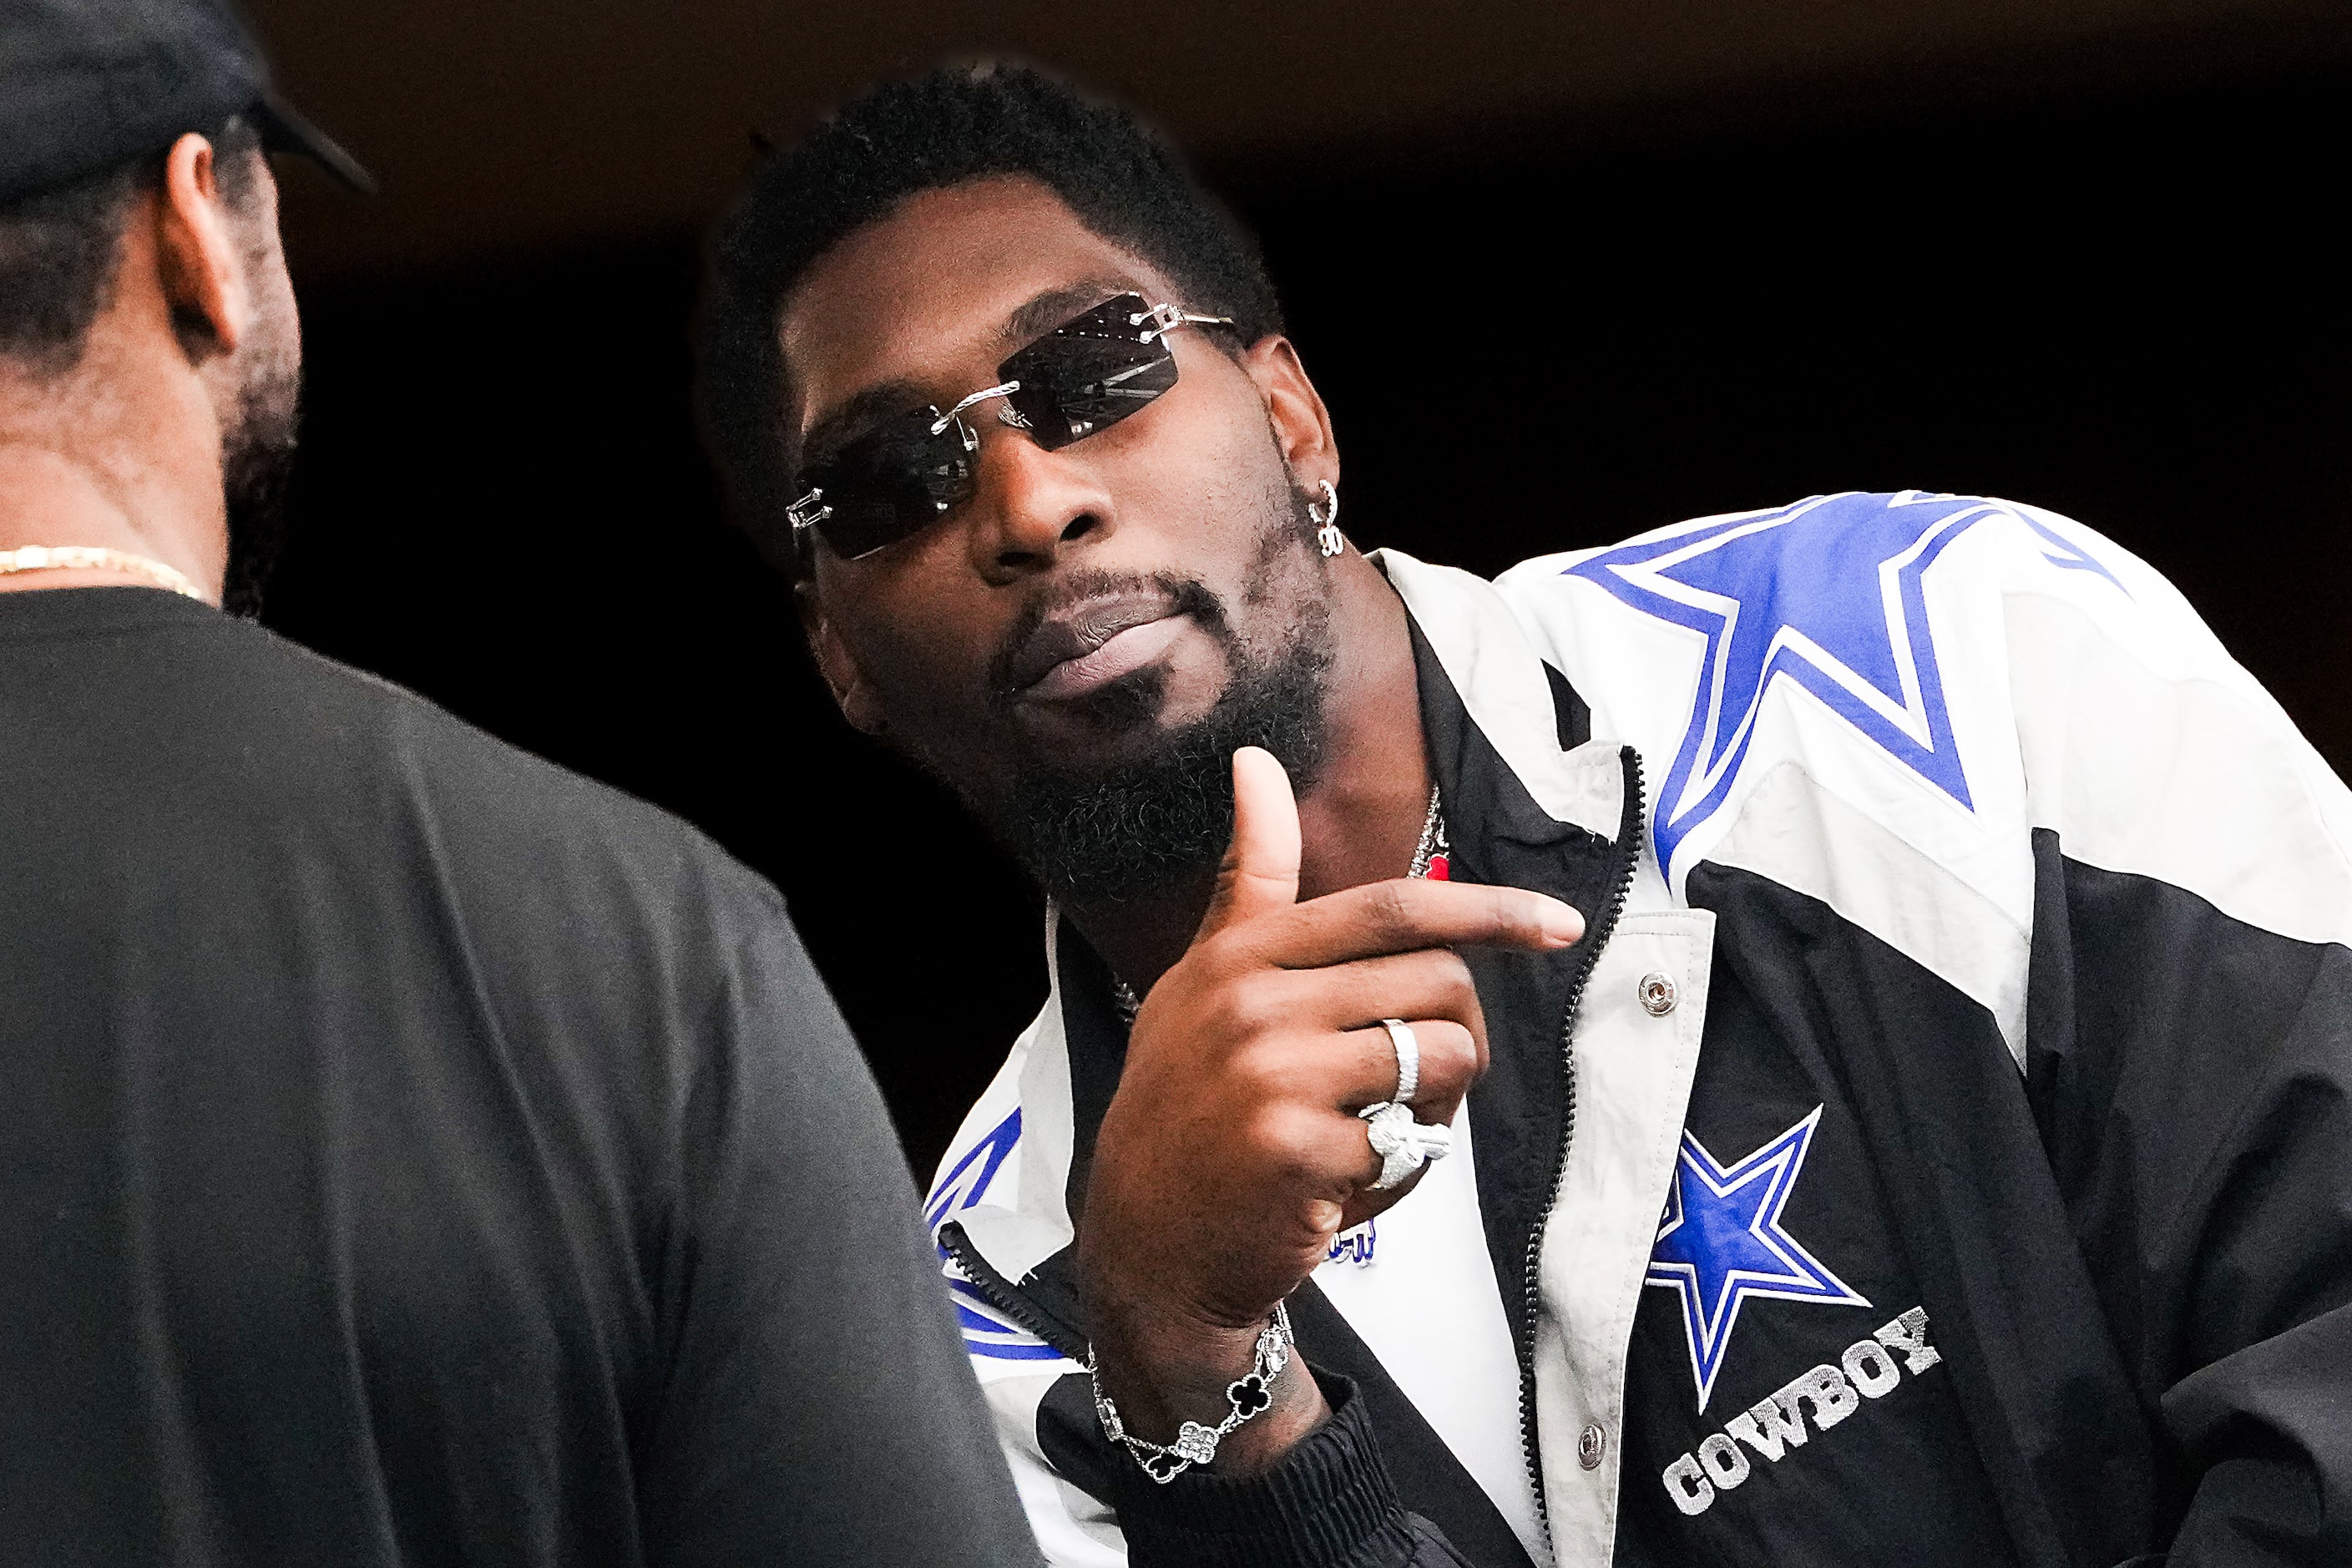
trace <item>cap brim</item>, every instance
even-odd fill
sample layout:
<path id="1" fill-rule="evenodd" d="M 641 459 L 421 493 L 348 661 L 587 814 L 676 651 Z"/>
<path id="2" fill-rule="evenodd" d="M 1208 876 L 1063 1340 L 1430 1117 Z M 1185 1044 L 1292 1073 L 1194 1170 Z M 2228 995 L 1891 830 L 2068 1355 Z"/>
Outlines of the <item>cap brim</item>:
<path id="1" fill-rule="evenodd" d="M 373 176 L 346 151 L 275 92 L 266 92 L 253 110 L 266 147 L 271 151 L 295 153 L 310 159 L 337 182 L 357 194 L 373 195 L 378 188 Z"/>

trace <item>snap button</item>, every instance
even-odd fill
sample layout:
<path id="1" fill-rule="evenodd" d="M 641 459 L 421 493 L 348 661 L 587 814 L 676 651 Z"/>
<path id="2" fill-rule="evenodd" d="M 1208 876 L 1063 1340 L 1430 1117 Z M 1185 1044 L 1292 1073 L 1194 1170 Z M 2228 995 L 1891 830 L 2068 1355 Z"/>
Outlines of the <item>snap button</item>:
<path id="1" fill-rule="evenodd" d="M 1580 1435 L 1577 1450 L 1579 1462 L 1582 1468 L 1589 1471 L 1597 1468 L 1602 1461 L 1606 1440 L 1602 1428 L 1597 1425 L 1587 1425 Z"/>
<path id="2" fill-rule="evenodd" d="M 1674 1009 L 1676 1004 L 1676 991 L 1673 979 L 1664 973 L 1653 972 L 1643 976 L 1638 984 L 1637 994 L 1643 1007 L 1653 1016 L 1664 1016 Z"/>

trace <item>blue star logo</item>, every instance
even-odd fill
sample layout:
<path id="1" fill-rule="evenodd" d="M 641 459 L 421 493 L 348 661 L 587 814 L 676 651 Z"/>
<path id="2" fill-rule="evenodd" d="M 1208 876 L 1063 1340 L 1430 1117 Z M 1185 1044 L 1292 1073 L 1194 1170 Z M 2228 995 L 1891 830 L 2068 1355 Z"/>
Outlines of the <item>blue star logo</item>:
<path id="1" fill-rule="evenodd" d="M 1706 1406 L 1743 1303 L 1751 1297 L 1863 1307 L 1871 1305 L 1812 1257 L 1782 1226 L 1781 1218 L 1822 1112 L 1819 1105 L 1801 1121 L 1732 1166 L 1726 1167 L 1685 1130 L 1661 1228 L 1643 1284 L 1676 1290 L 1682 1306 L 1700 1412 Z"/>
<path id="2" fill-rule="evenodd" d="M 1980 499 L 1906 492 L 1819 497 L 1780 510 L 1729 518 L 1701 528 L 1603 551 L 1567 569 L 1637 609 L 1705 635 L 1706 649 L 1693 710 L 1656 805 L 1654 830 L 1659 864 L 1670 869 L 1681 841 L 1725 805 L 1748 752 L 1765 696 L 1776 679 L 1793 680 L 1900 763 L 1968 810 L 1974 809 L 1956 747 L 1921 586 L 1921 576 L 1948 545 L 1979 522 L 1996 517 L 2020 523 L 2040 538 L 2044 561 L 2116 581 L 2105 568 L 2053 530 L 2014 508 Z"/>

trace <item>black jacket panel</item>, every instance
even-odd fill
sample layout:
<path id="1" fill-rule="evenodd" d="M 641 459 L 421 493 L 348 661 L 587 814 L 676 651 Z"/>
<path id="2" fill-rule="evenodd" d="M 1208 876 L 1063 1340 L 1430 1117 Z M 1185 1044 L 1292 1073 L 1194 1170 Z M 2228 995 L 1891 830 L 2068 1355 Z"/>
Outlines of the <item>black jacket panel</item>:
<path id="1" fill-rule="evenodd" d="M 2200 899 L 2153 879 L 2105 870 L 2066 858 L 2054 834 L 2036 834 L 2038 902 L 2028 1084 L 2057 1189 L 2136 1409 L 2156 1438 L 2135 1452 L 2116 1432 L 2105 1467 L 2085 1467 L 2078 1433 L 2047 1433 L 2043 1472 L 2090 1471 L 2065 1497 L 2086 1544 L 2128 1500 L 2148 1541 L 2172 1542 L 2175 1564 L 2352 1562 L 2352 953 L 2335 944 L 2299 942 L 2229 918 Z"/>

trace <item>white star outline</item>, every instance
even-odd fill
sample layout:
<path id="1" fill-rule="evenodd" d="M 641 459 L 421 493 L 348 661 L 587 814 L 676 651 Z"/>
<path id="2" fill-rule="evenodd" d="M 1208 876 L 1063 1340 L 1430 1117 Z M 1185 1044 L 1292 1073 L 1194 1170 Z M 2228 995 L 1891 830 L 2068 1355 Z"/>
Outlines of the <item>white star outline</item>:
<path id="1" fill-rule="evenodd" d="M 1927 628 L 1913 626 L 1903 599 L 1901 577 L 1906 569 L 1951 534 L 1993 514 L 2010 515 L 2009 509 L 1989 501 L 1960 507 L 1930 525 L 1909 546 L 1877 565 L 1880 601 L 1903 699 L 1899 704 L 1805 633 L 1786 625 L 1778 630 L 1762 655 L 1761 667 L 1771 673 L 1759 681 L 1728 736 L 1722 737 L 1724 692 L 1744 601 L 1675 580 L 1664 574 L 1673 566 L 1748 537 L 1792 524 L 1816 508 L 1843 496 L 1823 496 L 1793 509 L 1753 520 L 1645 561 L 1605 563 L 1603 570 L 1636 587 L 1721 618 L 1704 679 L 1705 714 L 1698 754 L 1705 766 L 1694 769 L 1675 802 L 1664 803 L 1671 818 L 1706 798 L 1743 762 L 1747 744 L 1773 688 L 1784 682 L 1805 689 L 1773 663 L 1784 652 L 1800 658 L 1926 752 L 1936 751 L 1931 716 L 1919 676 L 1916 646 Z M 1904 490 L 1888 508 L 1952 503 L 1954 496 Z M 1966 805 L 1965 786 L 1957 799 Z"/>
<path id="2" fill-rule="evenodd" d="M 1682 735 L 1658 795 L 1652 824 L 1661 867 L 1672 877 L 1685 840 L 1728 805 L 1771 692 L 1785 680 L 1965 814 L 1975 810 L 1945 692 L 1925 578 L 1946 547 L 1983 521 L 2004 520 L 2036 538 L 2041 558 L 2053 567 L 2094 574 L 2124 589 L 2107 568 L 2028 510 L 1984 498 L 1906 490 L 1885 494 L 1842 491 L 1776 510 L 1729 515 L 1586 555 L 1565 568 L 1641 613 L 1697 634 L 1704 643 Z M 1813 629 L 1868 660 L 1857 666 L 1811 635 Z M 1755 647 L 1742 647 L 1743 624 L 1767 640 Z M 1795 531 L 1749 548 L 1747 543 L 1801 524 Z M 1837 593 L 1850 580 L 1852 604 L 1842 607 Z M 1825 556 L 1801 553 L 1819 543 L 1831 546 Z M 1780 586 L 1793 586 L 1797 598 L 1782 600 Z M 1874 580 L 1875 605 L 1864 596 Z"/>
<path id="3" fill-rule="evenodd" d="M 1871 1302 L 1843 1281 L 1780 1226 L 1780 1216 L 1792 1193 L 1824 1108 L 1817 1105 L 1811 1113 L 1731 1167 L 1727 1168 L 1685 1129 L 1657 1239 L 1662 1240 L 1685 1222 L 1682 1179 L 1686 1171 L 1720 1200 L 1762 1178 L 1776 1184 L 1747 1227 L 1748 1233 L 1783 1263 L 1786 1271 L 1777 1275 L 1739 1268 L 1727 1270 L 1715 1302 L 1702 1302 L 1697 1268 L 1690 1264 L 1651 1258 L 1643 1286 L 1674 1289 L 1680 1298 L 1699 1411 L 1705 1412 L 1743 1304 L 1750 1297 L 1865 1307 Z"/>

